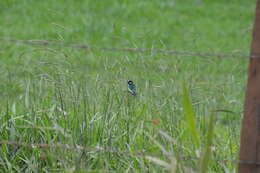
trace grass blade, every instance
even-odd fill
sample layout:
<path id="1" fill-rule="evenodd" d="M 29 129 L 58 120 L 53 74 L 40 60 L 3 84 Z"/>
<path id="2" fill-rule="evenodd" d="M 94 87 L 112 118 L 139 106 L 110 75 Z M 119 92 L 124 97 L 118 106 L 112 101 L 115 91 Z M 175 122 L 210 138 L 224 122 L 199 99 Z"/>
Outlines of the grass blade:
<path id="1" fill-rule="evenodd" d="M 215 114 L 211 115 L 210 117 L 208 129 L 208 132 L 206 138 L 206 144 L 205 149 L 201 158 L 200 165 L 200 172 L 202 173 L 206 173 L 208 168 L 209 163 L 211 155 L 211 149 L 213 138 L 214 130 Z"/>
<path id="2" fill-rule="evenodd" d="M 188 128 L 192 137 L 192 139 L 197 149 L 198 148 L 200 147 L 199 133 L 197 129 L 196 128 L 196 119 L 195 114 L 192 107 L 192 102 L 187 88 L 186 87 L 185 82 L 183 85 L 183 107 L 184 109 L 186 122 L 188 126 Z"/>

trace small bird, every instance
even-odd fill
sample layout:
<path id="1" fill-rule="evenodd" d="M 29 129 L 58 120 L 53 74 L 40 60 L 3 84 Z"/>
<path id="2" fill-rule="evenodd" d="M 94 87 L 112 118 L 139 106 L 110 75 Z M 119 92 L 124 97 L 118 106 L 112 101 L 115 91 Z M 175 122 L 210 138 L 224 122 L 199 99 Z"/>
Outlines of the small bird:
<path id="1" fill-rule="evenodd" d="M 136 90 L 135 84 L 134 84 L 132 80 L 130 80 L 126 83 L 128 83 L 128 92 L 129 92 L 134 96 L 136 96 L 137 95 Z"/>

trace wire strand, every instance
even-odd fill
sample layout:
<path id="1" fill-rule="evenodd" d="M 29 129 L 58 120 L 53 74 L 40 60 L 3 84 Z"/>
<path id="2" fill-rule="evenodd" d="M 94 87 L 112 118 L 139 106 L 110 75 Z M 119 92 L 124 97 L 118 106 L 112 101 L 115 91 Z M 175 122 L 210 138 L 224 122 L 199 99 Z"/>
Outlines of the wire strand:
<path id="1" fill-rule="evenodd" d="M 92 147 L 82 146 L 78 145 L 72 146 L 65 144 L 56 144 L 36 143 L 33 144 L 29 143 L 21 143 L 13 141 L 0 141 L 0 145 L 9 145 L 19 147 L 29 148 L 34 149 L 38 148 L 39 149 L 53 149 L 70 150 L 85 151 L 92 152 L 111 153 L 134 155 L 145 157 L 146 156 L 155 156 L 160 157 L 158 156 L 163 156 L 163 154 L 157 154 L 149 152 L 141 151 L 118 150 L 110 149 L 106 149 L 99 147 L 96 148 Z M 253 161 L 238 160 L 224 159 L 216 159 L 212 158 L 212 160 L 217 162 L 220 163 L 232 163 L 239 164 L 256 165 L 260 165 L 260 163 Z M 192 156 L 186 155 L 180 155 L 178 157 L 184 160 L 198 160 L 201 158 Z M 171 156 L 170 154 L 167 156 Z"/>
<path id="2" fill-rule="evenodd" d="M 124 47 L 123 48 L 117 47 L 100 47 L 82 44 L 70 44 L 58 42 L 53 42 L 45 40 L 26 40 L 6 39 L 0 38 L 0 42 L 23 44 L 27 44 L 43 46 L 51 46 L 66 47 L 82 49 L 89 50 L 94 50 L 113 51 L 121 51 L 139 53 L 151 53 L 170 54 L 180 55 L 191 56 L 199 56 L 208 57 L 227 58 L 259 58 L 260 56 L 260 55 L 253 55 L 249 56 L 241 55 L 227 54 L 223 54 L 204 52 L 197 52 L 185 51 L 173 50 L 153 49 L 136 48 Z"/>

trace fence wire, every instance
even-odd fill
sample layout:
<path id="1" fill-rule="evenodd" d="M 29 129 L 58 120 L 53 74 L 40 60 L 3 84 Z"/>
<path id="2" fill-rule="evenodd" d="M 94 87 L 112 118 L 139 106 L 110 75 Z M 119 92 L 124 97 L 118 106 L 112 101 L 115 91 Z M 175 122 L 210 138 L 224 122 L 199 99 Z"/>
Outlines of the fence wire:
<path id="1" fill-rule="evenodd" d="M 96 148 L 92 147 L 77 145 L 73 146 L 66 144 L 55 144 L 37 143 L 31 144 L 33 143 L 23 143 L 12 141 L 0 141 L 0 146 L 3 145 L 8 145 L 17 147 L 21 147 L 35 149 L 55 149 L 66 150 L 83 151 L 90 152 L 109 153 L 113 153 L 129 155 L 134 155 L 142 157 L 151 156 L 156 157 L 160 157 L 165 155 L 165 153 L 160 154 L 150 153 L 152 152 L 139 151 L 119 150 L 97 147 Z M 218 163 L 228 163 L 239 164 L 256 165 L 260 165 L 260 163 L 253 161 L 236 160 L 228 159 L 219 159 L 214 158 L 210 159 Z M 201 158 L 192 156 L 186 155 L 178 155 L 178 159 L 179 158 L 183 160 L 201 160 L 199 159 Z M 167 156 L 173 156 L 170 152 Z"/>
<path id="2" fill-rule="evenodd" d="M 153 49 L 136 48 L 124 47 L 100 47 L 82 44 L 72 44 L 57 42 L 53 42 L 45 40 L 26 40 L 6 39 L 0 38 L 0 42 L 11 43 L 23 44 L 27 44 L 43 46 L 50 46 L 65 47 L 81 49 L 89 50 L 93 50 L 114 51 L 121 51 L 137 53 L 155 53 L 175 55 L 194 56 L 206 57 L 227 58 L 260 58 L 260 55 L 255 55 L 247 56 L 243 55 L 227 54 L 223 54 L 204 52 L 197 52 L 185 51 L 173 50 Z"/>

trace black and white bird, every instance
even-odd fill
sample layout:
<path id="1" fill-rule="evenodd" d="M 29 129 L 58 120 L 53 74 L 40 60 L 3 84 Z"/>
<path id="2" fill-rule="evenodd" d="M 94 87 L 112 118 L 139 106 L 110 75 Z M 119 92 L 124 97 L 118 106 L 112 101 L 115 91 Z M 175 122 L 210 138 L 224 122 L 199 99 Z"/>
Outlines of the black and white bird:
<path id="1" fill-rule="evenodd" d="M 137 95 L 136 90 L 135 84 L 134 84 L 132 80 L 130 80 L 126 83 L 128 83 L 128 92 L 132 94 L 134 96 L 136 96 Z"/>

